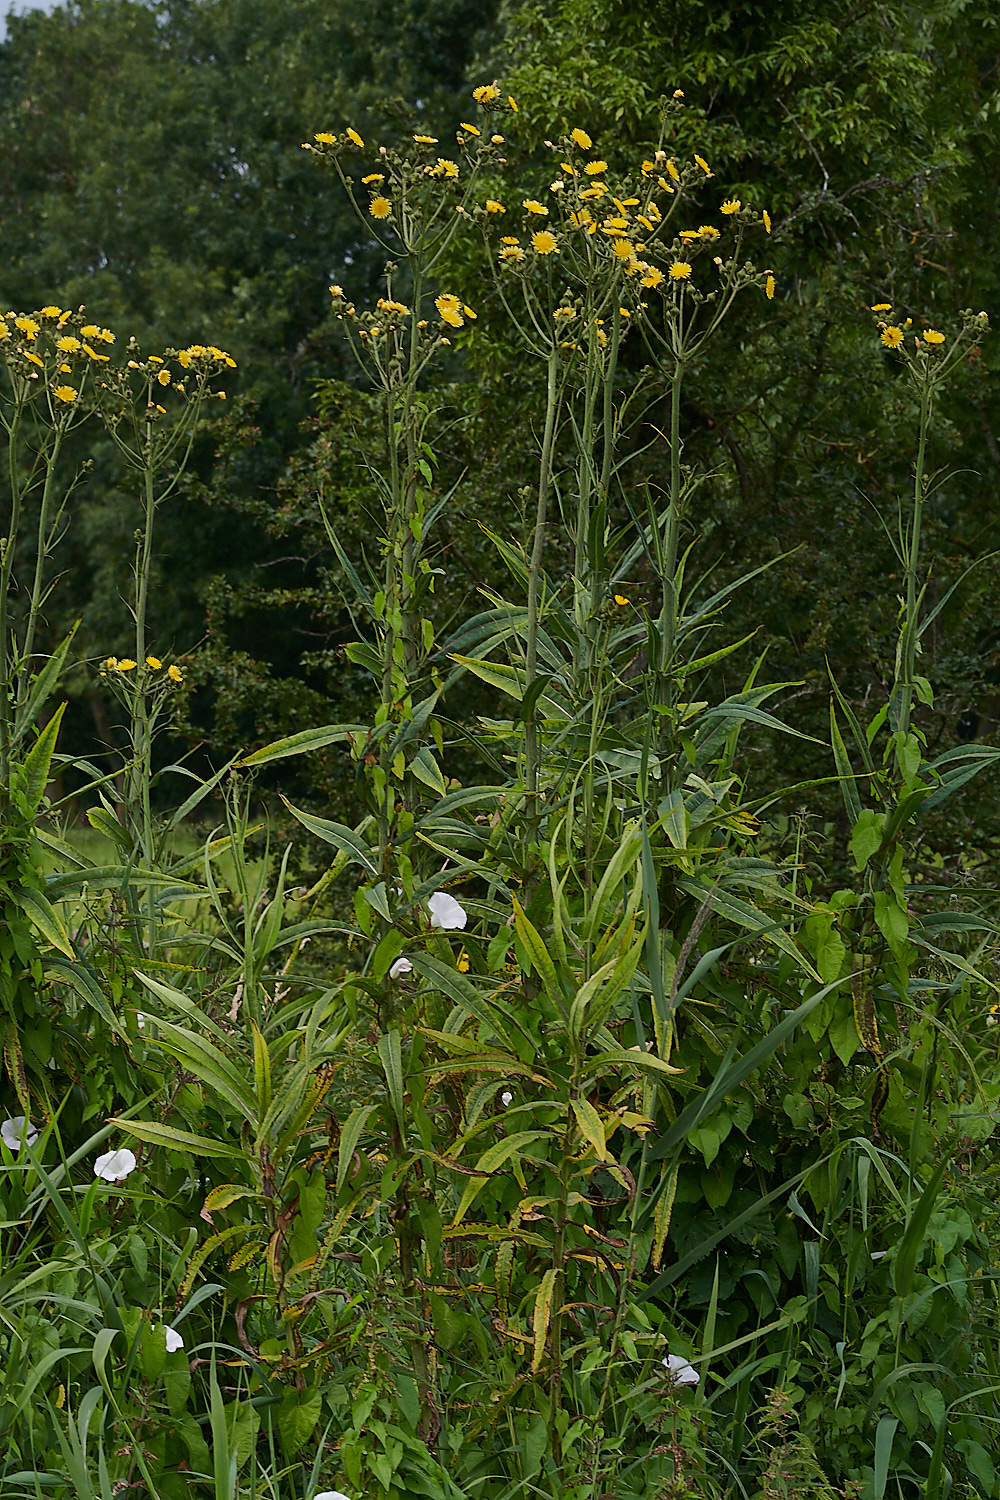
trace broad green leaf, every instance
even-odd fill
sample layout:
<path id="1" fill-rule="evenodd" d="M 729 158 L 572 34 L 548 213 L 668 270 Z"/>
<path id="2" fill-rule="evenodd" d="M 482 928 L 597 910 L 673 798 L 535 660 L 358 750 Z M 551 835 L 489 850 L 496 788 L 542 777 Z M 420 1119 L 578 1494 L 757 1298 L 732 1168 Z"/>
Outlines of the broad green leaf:
<path id="1" fill-rule="evenodd" d="M 192 1072 L 204 1083 L 226 1099 L 251 1123 L 258 1121 L 257 1101 L 248 1079 L 240 1074 L 227 1057 L 208 1039 L 187 1028 L 157 1016 L 157 1037 L 149 1040 L 149 1045 L 161 1048 Z"/>
<path id="2" fill-rule="evenodd" d="M 64 701 L 54 712 L 25 758 L 22 769 L 25 780 L 25 794 L 29 810 L 37 813 L 49 778 L 50 765 L 66 704 Z"/>
<path id="3" fill-rule="evenodd" d="M 405 1140 L 406 1134 L 406 1117 L 404 1103 L 404 1082 L 401 1051 L 401 1035 L 398 1027 L 380 1037 L 377 1044 L 377 1051 L 382 1064 L 386 1079 L 390 1098 L 398 1124 L 401 1138 Z"/>
<path id="4" fill-rule="evenodd" d="M 557 1267 L 551 1267 L 544 1273 L 536 1294 L 533 1315 L 533 1344 L 532 1371 L 537 1372 L 543 1362 L 551 1316 L 551 1306 L 559 1272 Z"/>
<path id="5" fill-rule="evenodd" d="M 359 1141 L 368 1117 L 376 1107 L 373 1103 L 356 1107 L 343 1125 L 339 1144 L 336 1189 L 338 1196 L 342 1190 Z"/>
<path id="6" fill-rule="evenodd" d="M 523 692 L 520 681 L 522 675 L 512 667 L 457 654 L 449 653 L 449 659 L 468 670 L 492 687 L 504 693 L 519 702 L 522 700 Z"/>
<path id="7" fill-rule="evenodd" d="M 68 958 L 75 961 L 77 955 L 69 935 L 62 921 L 45 896 L 30 886 L 23 885 L 13 889 L 11 893 L 15 902 L 49 943 Z"/>
<path id="8" fill-rule="evenodd" d="M 583 1136 L 592 1145 L 599 1160 L 604 1161 L 607 1156 L 606 1135 L 604 1125 L 598 1112 L 586 1098 L 571 1098 L 570 1103 Z"/>
<path id="9" fill-rule="evenodd" d="M 300 731 L 238 758 L 233 764 L 237 768 L 258 767 L 277 760 L 310 752 L 347 740 L 351 734 L 368 733 L 368 726 L 357 724 L 341 724 L 324 726 Z"/>
<path id="10" fill-rule="evenodd" d="M 245 1161 L 245 1153 L 239 1148 L 228 1143 L 155 1122 L 145 1121 L 135 1121 L 119 1118 L 111 1122 L 123 1131 L 151 1144 L 183 1150 L 197 1156 Z"/>
<path id="11" fill-rule="evenodd" d="M 371 875 L 377 878 L 379 874 L 376 852 L 364 844 L 354 831 L 345 825 L 320 818 L 296 808 L 282 795 L 281 799 L 290 812 L 307 830 L 347 855 L 348 859 L 359 864 Z"/>

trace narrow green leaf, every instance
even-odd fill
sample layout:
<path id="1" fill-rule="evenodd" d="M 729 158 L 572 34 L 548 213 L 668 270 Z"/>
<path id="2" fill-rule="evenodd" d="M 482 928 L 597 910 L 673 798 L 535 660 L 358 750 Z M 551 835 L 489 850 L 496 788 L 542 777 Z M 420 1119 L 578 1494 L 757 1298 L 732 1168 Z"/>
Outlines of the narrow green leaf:
<path id="1" fill-rule="evenodd" d="M 273 742 L 257 750 L 240 757 L 233 763 L 236 768 L 258 767 L 277 760 L 311 752 L 347 740 L 351 734 L 368 732 L 368 726 L 357 724 L 340 724 L 318 727 L 301 731 Z"/>
<path id="2" fill-rule="evenodd" d="M 360 840 L 356 833 L 345 825 L 316 817 L 296 808 L 282 795 L 281 800 L 296 819 L 314 835 L 337 848 L 347 855 L 348 859 L 359 864 L 371 875 L 377 878 L 379 874 L 376 854 Z"/>
<path id="3" fill-rule="evenodd" d="M 50 765 L 66 704 L 64 701 L 51 717 L 26 756 L 23 765 L 23 773 L 25 780 L 25 793 L 28 806 L 33 813 L 38 811 L 49 777 Z"/>
<path id="4" fill-rule="evenodd" d="M 68 958 L 75 961 L 77 955 L 65 926 L 45 896 L 30 886 L 21 886 L 13 889 L 11 893 L 15 902 L 49 943 Z"/>
<path id="5" fill-rule="evenodd" d="M 849 821 L 852 827 L 856 824 L 861 812 L 861 803 L 853 771 L 837 720 L 833 700 L 831 696 L 830 709 L 830 724 L 831 740 L 835 765 L 840 779 L 841 790 Z"/>
<path id="6" fill-rule="evenodd" d="M 404 1101 L 404 1083 L 401 1052 L 401 1035 L 397 1027 L 390 1032 L 382 1035 L 377 1044 L 377 1051 L 383 1066 L 392 1105 L 398 1124 L 401 1138 L 405 1139 L 406 1131 Z"/>
<path id="7" fill-rule="evenodd" d="M 348 1171 L 365 1125 L 375 1106 L 370 1104 L 357 1107 L 348 1118 L 343 1127 L 339 1144 L 336 1190 L 338 1197 L 347 1178 Z"/>
<path id="8" fill-rule="evenodd" d="M 120 1118 L 111 1122 L 125 1132 L 151 1144 L 183 1150 L 198 1156 L 233 1159 L 242 1162 L 246 1159 L 244 1152 L 233 1145 L 155 1122 L 145 1121 L 131 1121 Z"/>
<path id="9" fill-rule="evenodd" d="M 570 1103 L 583 1137 L 593 1146 L 599 1160 L 604 1161 L 608 1155 L 604 1125 L 598 1112 L 586 1098 L 571 1098 Z"/>
<path id="10" fill-rule="evenodd" d="M 451 653 L 449 659 L 468 670 L 492 687 L 520 702 L 523 695 L 519 679 L 520 675 L 513 667 L 493 663 L 462 655 Z"/>
<path id="11" fill-rule="evenodd" d="M 948 1164 L 947 1157 L 935 1168 L 923 1193 L 908 1221 L 899 1245 L 893 1269 L 895 1290 L 900 1297 L 905 1299 L 912 1291 L 917 1259 Z"/>
<path id="12" fill-rule="evenodd" d="M 899 1421 L 896 1417 L 885 1415 L 880 1419 L 876 1431 L 874 1450 L 874 1500 L 884 1500 L 888 1477 L 892 1446 Z"/>

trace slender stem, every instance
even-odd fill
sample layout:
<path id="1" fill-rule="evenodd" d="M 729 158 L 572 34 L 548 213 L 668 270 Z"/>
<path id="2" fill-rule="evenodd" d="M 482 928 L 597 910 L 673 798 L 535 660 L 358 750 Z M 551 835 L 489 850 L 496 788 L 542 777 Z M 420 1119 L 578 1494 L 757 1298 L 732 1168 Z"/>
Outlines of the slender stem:
<path id="1" fill-rule="evenodd" d="M 41 607 L 42 592 L 44 584 L 44 567 L 48 556 L 47 531 L 55 478 L 55 471 L 62 440 L 62 431 L 57 429 L 55 433 L 52 450 L 46 459 L 46 471 L 39 514 L 34 575 L 19 676 L 17 700 L 21 702 L 25 699 L 32 658 L 34 653 L 34 641 L 37 622 Z"/>
<path id="2" fill-rule="evenodd" d="M 537 646 L 540 600 L 541 567 L 544 546 L 548 496 L 551 483 L 552 460 L 558 403 L 558 351 L 554 348 L 549 351 L 547 363 L 546 410 L 540 461 L 536 514 L 529 561 L 528 580 L 525 666 L 525 694 L 529 691 L 537 677 Z M 535 712 L 533 707 L 526 720 L 526 785 L 530 803 L 527 830 L 529 841 L 537 825 L 537 810 L 534 800 L 537 796 L 540 762 L 538 733 Z"/>
<path id="3" fill-rule="evenodd" d="M 670 440 L 670 488 L 663 549 L 662 594 L 660 629 L 660 657 L 657 688 L 659 704 L 667 708 L 671 707 L 673 695 L 673 661 L 676 638 L 678 604 L 676 578 L 681 488 L 681 469 L 680 406 L 685 367 L 683 359 L 676 354 L 671 385 Z"/>
<path id="4" fill-rule="evenodd" d="M 9 677 L 11 665 L 8 606 L 12 568 L 20 522 L 22 505 L 22 495 L 17 472 L 17 456 L 22 410 L 18 402 L 14 408 L 12 419 L 7 429 L 8 441 L 8 469 L 11 498 L 11 515 L 6 537 L 2 539 L 2 558 L 0 562 L 0 806 L 4 805 L 9 797 L 10 775 L 11 706 Z"/>
<path id="5" fill-rule="evenodd" d="M 909 731 L 912 708 L 916 656 L 918 641 L 917 598 L 917 578 L 920 552 L 927 438 L 932 410 L 932 384 L 924 374 L 921 392 L 918 449 L 914 477 L 913 509 L 906 563 L 906 613 L 901 644 L 900 663 L 898 730 L 904 734 Z"/>

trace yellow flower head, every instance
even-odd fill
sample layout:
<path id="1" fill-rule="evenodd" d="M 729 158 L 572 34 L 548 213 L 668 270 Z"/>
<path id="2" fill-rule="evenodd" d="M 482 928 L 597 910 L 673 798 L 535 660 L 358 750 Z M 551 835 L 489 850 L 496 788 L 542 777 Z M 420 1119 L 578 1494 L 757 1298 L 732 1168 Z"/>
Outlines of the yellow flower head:
<path id="1" fill-rule="evenodd" d="M 389 199 L 380 194 L 372 197 L 369 204 L 369 212 L 372 217 L 377 220 L 384 220 L 392 213 L 392 205 Z"/>
<path id="2" fill-rule="evenodd" d="M 655 163 L 651 161 L 643 161 L 641 164 L 641 171 L 643 175 L 648 176 L 652 175 L 656 171 Z"/>
<path id="3" fill-rule="evenodd" d="M 630 602 L 627 596 L 615 593 L 614 598 L 614 602 L 617 606 L 622 607 L 627 606 Z"/>
<path id="4" fill-rule="evenodd" d="M 669 276 L 673 281 L 678 282 L 688 279 L 691 274 L 692 268 L 689 263 L 681 261 L 674 261 L 669 268 Z"/>
<path id="5" fill-rule="evenodd" d="M 740 211 L 742 205 L 740 199 L 727 199 L 721 206 L 720 212 L 728 216 L 733 215 Z"/>
<path id="6" fill-rule="evenodd" d="M 427 135 L 418 134 L 413 137 L 414 141 L 419 144 L 433 145 L 438 143 L 438 138 Z"/>
<path id="7" fill-rule="evenodd" d="M 709 178 L 714 176 L 707 162 L 700 156 L 695 153 L 694 161 Z"/>
<path id="8" fill-rule="evenodd" d="M 516 236 L 503 236 L 501 242 L 502 244 L 510 246 L 519 244 L 519 238 Z"/>
<path id="9" fill-rule="evenodd" d="M 680 182 L 680 173 L 673 158 L 669 158 L 666 163 L 666 169 L 670 177 L 676 182 Z"/>
<path id="10" fill-rule="evenodd" d="M 698 231 L 699 238 L 711 240 L 720 238 L 719 230 L 714 226 L 710 225 L 700 225 Z"/>
<path id="11" fill-rule="evenodd" d="M 887 312 L 892 310 L 892 305 L 887 303 L 878 303 L 880 304 L 873 305 L 871 309 L 874 313 L 880 313 Z"/>
<path id="12" fill-rule="evenodd" d="M 57 320 L 64 316 L 62 311 L 58 306 L 51 305 L 41 308 L 41 314 L 43 317 Z"/>
<path id="13" fill-rule="evenodd" d="M 519 108 L 513 96 L 508 96 L 508 105 L 513 112 L 519 112 Z"/>
<path id="14" fill-rule="evenodd" d="M 570 138 L 580 149 L 589 150 L 592 146 L 592 140 L 588 133 L 581 128 L 577 127 L 572 130 L 570 134 Z"/>
<path id="15" fill-rule="evenodd" d="M 60 385 L 55 388 L 53 393 L 58 400 L 68 404 L 72 403 L 77 399 L 78 393 L 75 389 L 66 385 Z"/>
<path id="16" fill-rule="evenodd" d="M 486 201 L 485 207 L 487 212 L 493 214 L 501 214 L 506 212 L 505 206 L 497 200 L 491 198 Z"/>
<path id="17" fill-rule="evenodd" d="M 461 129 L 476 137 L 480 137 L 480 132 L 478 128 L 467 122 L 461 122 Z"/>
<path id="18" fill-rule="evenodd" d="M 640 284 L 645 287 L 650 288 L 654 288 L 660 285 L 664 279 L 664 274 L 658 267 L 652 266 L 646 266 Z"/>
<path id="19" fill-rule="evenodd" d="M 64 363 L 59 366 L 60 373 L 66 374 L 71 373 L 71 365 Z"/>
<path id="20" fill-rule="evenodd" d="M 506 263 L 523 261 L 525 258 L 525 251 L 518 246 L 508 245 L 502 248 L 499 253 L 499 259 Z"/>
<path id="21" fill-rule="evenodd" d="M 25 356 L 27 360 L 40 368 L 44 368 L 42 359 L 37 354 L 32 351 L 26 351 Z"/>
<path id="22" fill-rule="evenodd" d="M 467 304 L 463 304 L 463 312 L 466 317 L 467 318 L 474 321 L 478 319 L 478 314 L 470 307 Z"/>
<path id="23" fill-rule="evenodd" d="M 56 346 L 57 350 L 63 353 L 70 353 L 79 350 L 81 346 L 80 342 L 77 338 L 70 336 L 63 336 L 56 340 Z"/>
<path id="24" fill-rule="evenodd" d="M 558 251 L 558 242 L 556 236 L 546 229 L 534 233 L 531 238 L 532 248 L 540 255 L 547 255 Z"/>
<path id="25" fill-rule="evenodd" d="M 147 665 L 154 670 L 160 670 L 162 666 L 161 660 L 151 655 L 147 655 L 145 659 Z"/>
<path id="26" fill-rule="evenodd" d="M 571 212 L 570 219 L 573 224 L 578 227 L 588 226 L 593 224 L 593 217 L 588 209 L 585 207 L 576 212 Z"/>
<path id="27" fill-rule="evenodd" d="M 596 176 L 607 172 L 608 168 L 608 163 L 602 159 L 594 162 L 587 163 L 584 168 L 584 172 L 589 176 Z"/>
<path id="28" fill-rule="evenodd" d="M 937 330 L 931 329 L 926 329 L 922 336 L 925 342 L 932 345 L 941 345 L 945 340 L 945 335 Z"/>
<path id="29" fill-rule="evenodd" d="M 314 134 L 314 140 L 321 144 L 332 146 L 335 142 L 335 136 L 329 132 L 320 132 Z"/>
<path id="30" fill-rule="evenodd" d="M 530 213 L 546 216 L 550 213 L 547 207 L 536 200 L 528 199 L 523 201 L 523 208 Z"/>
<path id="31" fill-rule="evenodd" d="M 379 184 L 384 181 L 384 174 L 380 173 L 371 173 L 361 179 L 363 185 Z"/>
<path id="32" fill-rule="evenodd" d="M 113 344 L 115 341 L 115 336 L 108 328 L 102 328 L 97 331 L 95 337 L 106 343 Z"/>
<path id="33" fill-rule="evenodd" d="M 685 241 L 693 241 L 700 238 L 700 231 L 693 229 L 689 229 L 680 231 L 680 238 Z"/>
<path id="34" fill-rule="evenodd" d="M 107 670 L 115 670 L 118 666 L 118 658 L 111 656 L 105 660 L 105 666 Z"/>
<path id="35" fill-rule="evenodd" d="M 98 337 L 100 333 L 100 329 L 98 325 L 93 324 L 83 325 L 80 331 L 85 338 L 89 338 Z"/>
<path id="36" fill-rule="evenodd" d="M 15 327 L 29 339 L 34 339 L 40 331 L 40 326 L 36 320 L 27 316 L 20 316 L 14 319 Z"/>
<path id="37" fill-rule="evenodd" d="M 902 329 L 893 325 L 888 325 L 883 329 L 880 337 L 882 345 L 889 349 L 897 349 L 903 344 L 904 336 Z"/>
<path id="38" fill-rule="evenodd" d="M 171 382 L 171 373 L 169 369 L 165 367 L 157 372 L 157 381 L 163 386 L 169 385 Z"/>
<path id="39" fill-rule="evenodd" d="M 493 134 L 490 139 L 492 144 L 497 145 L 504 144 L 505 140 L 504 136 L 500 134 Z"/>
<path id="40" fill-rule="evenodd" d="M 627 262 L 632 261 L 635 257 L 635 246 L 627 239 L 615 239 L 612 246 L 614 255 L 619 259 Z"/>
<path id="41" fill-rule="evenodd" d="M 0 320 L 0 339 L 4 339 L 9 337 L 9 330 L 4 321 Z"/>
<path id="42" fill-rule="evenodd" d="M 479 104 L 484 105 L 494 102 L 500 97 L 500 92 L 498 88 L 494 83 L 489 85 L 480 85 L 472 91 L 472 96 Z"/>
<path id="43" fill-rule="evenodd" d="M 766 278 L 765 285 L 765 291 L 766 295 L 769 300 L 773 299 L 776 285 L 774 275 L 769 273 Z"/>
<path id="44" fill-rule="evenodd" d="M 126 658 L 118 661 L 116 665 L 118 671 L 125 673 L 134 670 L 137 664 L 133 659 Z"/>
<path id="45" fill-rule="evenodd" d="M 456 329 L 464 326 L 464 320 L 461 309 L 462 304 L 459 298 L 453 294 L 442 294 L 435 299 L 435 305 L 443 322 Z"/>
<path id="46" fill-rule="evenodd" d="M 348 128 L 346 132 L 349 139 L 359 148 L 363 148 L 365 144 L 363 139 L 358 132 L 352 128 Z"/>
<path id="47" fill-rule="evenodd" d="M 438 157 L 435 173 L 447 179 L 457 178 L 459 175 L 459 166 L 453 161 Z"/>
<path id="48" fill-rule="evenodd" d="M 762 214 L 762 219 L 766 231 L 769 235 L 771 233 L 772 223 L 771 218 L 767 210 L 765 209 Z"/>
<path id="49" fill-rule="evenodd" d="M 180 670 L 174 663 L 167 667 L 167 674 L 170 679 L 176 683 L 180 683 L 184 678 Z"/>

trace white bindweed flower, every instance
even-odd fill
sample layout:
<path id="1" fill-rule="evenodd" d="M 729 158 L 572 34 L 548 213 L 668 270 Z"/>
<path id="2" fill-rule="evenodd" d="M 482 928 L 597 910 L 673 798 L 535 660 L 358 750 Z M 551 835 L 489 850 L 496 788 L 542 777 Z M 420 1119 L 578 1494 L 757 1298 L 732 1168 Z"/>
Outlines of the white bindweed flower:
<path id="1" fill-rule="evenodd" d="M 442 890 L 431 895 L 428 901 L 431 927 L 443 930 L 463 930 L 466 926 L 468 917 L 466 912 L 459 902 Z"/>
<path id="2" fill-rule="evenodd" d="M 145 1017 L 143 1013 L 136 1012 L 137 1029 L 141 1031 L 145 1029 Z"/>
<path id="3" fill-rule="evenodd" d="M 94 1165 L 94 1175 L 108 1182 L 117 1182 L 122 1180 L 134 1170 L 137 1164 L 137 1160 L 133 1152 L 127 1148 L 103 1154 L 96 1159 Z"/>
<path id="4" fill-rule="evenodd" d="M 394 962 L 389 970 L 389 979 L 394 980 L 398 979 L 403 976 L 412 972 L 413 966 L 411 962 L 405 957 L 400 957 Z"/>
<path id="5" fill-rule="evenodd" d="M 316 1494 L 312 1500 L 348 1500 L 350 1499 L 339 1491 L 327 1491 Z"/>
<path id="6" fill-rule="evenodd" d="M 178 1332 L 168 1325 L 163 1325 L 165 1335 L 166 1353 L 171 1354 L 184 1347 L 184 1341 L 182 1336 Z"/>
<path id="7" fill-rule="evenodd" d="M 668 1355 L 662 1362 L 663 1366 L 669 1371 L 673 1385 L 693 1385 L 699 1383 L 700 1375 L 684 1357 L 677 1355 Z"/>
<path id="8" fill-rule="evenodd" d="M 512 1102 L 514 1097 L 513 1093 L 509 1091 L 503 1091 L 501 1094 L 501 1102 L 506 1109 Z"/>
<path id="9" fill-rule="evenodd" d="M 38 1133 L 23 1115 L 5 1119 L 0 1126 L 0 1136 L 11 1151 L 19 1151 L 23 1142 L 33 1147 L 38 1139 Z"/>

